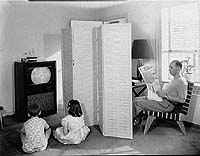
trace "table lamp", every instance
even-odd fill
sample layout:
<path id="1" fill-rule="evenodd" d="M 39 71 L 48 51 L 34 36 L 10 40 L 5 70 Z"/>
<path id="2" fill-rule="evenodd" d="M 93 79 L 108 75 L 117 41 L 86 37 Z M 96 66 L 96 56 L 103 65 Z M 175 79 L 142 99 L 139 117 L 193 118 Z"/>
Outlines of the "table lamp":
<path id="1" fill-rule="evenodd" d="M 143 60 L 143 59 L 147 59 L 154 58 L 154 57 L 151 45 L 148 41 L 149 40 L 143 39 L 137 39 L 136 41 L 135 39 L 132 45 L 132 59 L 138 59 L 137 64 L 137 79 L 141 81 L 142 79 L 142 77 L 140 73 L 138 68 L 144 65 Z"/>

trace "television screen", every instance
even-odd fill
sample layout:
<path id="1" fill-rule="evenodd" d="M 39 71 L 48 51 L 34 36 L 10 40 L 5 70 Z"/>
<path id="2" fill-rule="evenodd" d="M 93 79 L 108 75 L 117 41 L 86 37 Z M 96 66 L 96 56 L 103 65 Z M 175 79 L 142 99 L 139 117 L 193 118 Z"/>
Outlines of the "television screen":
<path id="1" fill-rule="evenodd" d="M 52 83 L 52 67 L 50 66 L 42 66 L 38 67 L 29 67 L 28 69 L 27 80 L 29 85 L 36 85 L 48 83 Z"/>
<path id="2" fill-rule="evenodd" d="M 51 77 L 51 72 L 48 67 L 37 67 L 33 69 L 31 73 L 31 79 L 34 84 L 37 84 L 48 83 Z"/>

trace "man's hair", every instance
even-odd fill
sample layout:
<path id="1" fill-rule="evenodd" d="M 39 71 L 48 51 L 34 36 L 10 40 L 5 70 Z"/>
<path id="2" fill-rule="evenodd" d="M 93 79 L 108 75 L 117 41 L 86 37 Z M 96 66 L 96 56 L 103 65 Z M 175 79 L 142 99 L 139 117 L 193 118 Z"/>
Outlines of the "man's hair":
<path id="1" fill-rule="evenodd" d="M 80 117 L 82 114 L 82 110 L 80 104 L 78 100 L 73 100 L 73 99 L 69 101 L 68 104 L 69 109 L 68 113 L 74 117 Z"/>
<path id="2" fill-rule="evenodd" d="M 30 115 L 35 117 L 35 116 L 39 115 L 39 114 L 41 110 L 40 109 L 40 105 L 36 104 L 38 103 L 32 103 L 34 104 L 30 104 L 28 107 L 28 112 Z"/>
<path id="3" fill-rule="evenodd" d="M 176 67 L 180 67 L 181 70 L 182 68 L 182 63 L 178 60 L 173 60 L 172 63 L 175 63 Z"/>

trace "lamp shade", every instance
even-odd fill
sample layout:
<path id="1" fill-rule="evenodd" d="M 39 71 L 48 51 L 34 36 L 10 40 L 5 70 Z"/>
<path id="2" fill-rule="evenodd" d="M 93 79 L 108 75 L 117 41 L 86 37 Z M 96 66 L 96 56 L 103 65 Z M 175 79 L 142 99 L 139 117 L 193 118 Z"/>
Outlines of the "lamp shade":
<path id="1" fill-rule="evenodd" d="M 154 58 L 154 57 L 151 45 L 152 44 L 148 43 L 148 40 L 144 39 L 137 39 L 136 41 L 135 39 L 132 45 L 132 59 L 145 59 Z"/>

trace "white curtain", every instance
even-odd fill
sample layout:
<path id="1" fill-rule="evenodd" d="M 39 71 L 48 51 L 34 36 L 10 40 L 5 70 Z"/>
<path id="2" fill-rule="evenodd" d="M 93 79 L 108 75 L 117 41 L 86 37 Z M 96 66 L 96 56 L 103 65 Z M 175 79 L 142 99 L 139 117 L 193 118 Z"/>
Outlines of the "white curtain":
<path id="1" fill-rule="evenodd" d="M 161 80 L 162 70 L 162 60 L 161 51 L 162 53 L 161 46 L 161 42 L 162 44 L 161 39 L 161 12 L 160 5 L 157 7 L 159 7 L 157 14 L 155 21 L 155 40 L 154 45 L 155 43 L 154 47 L 155 45 L 155 60 L 156 72 L 160 80 Z"/>

